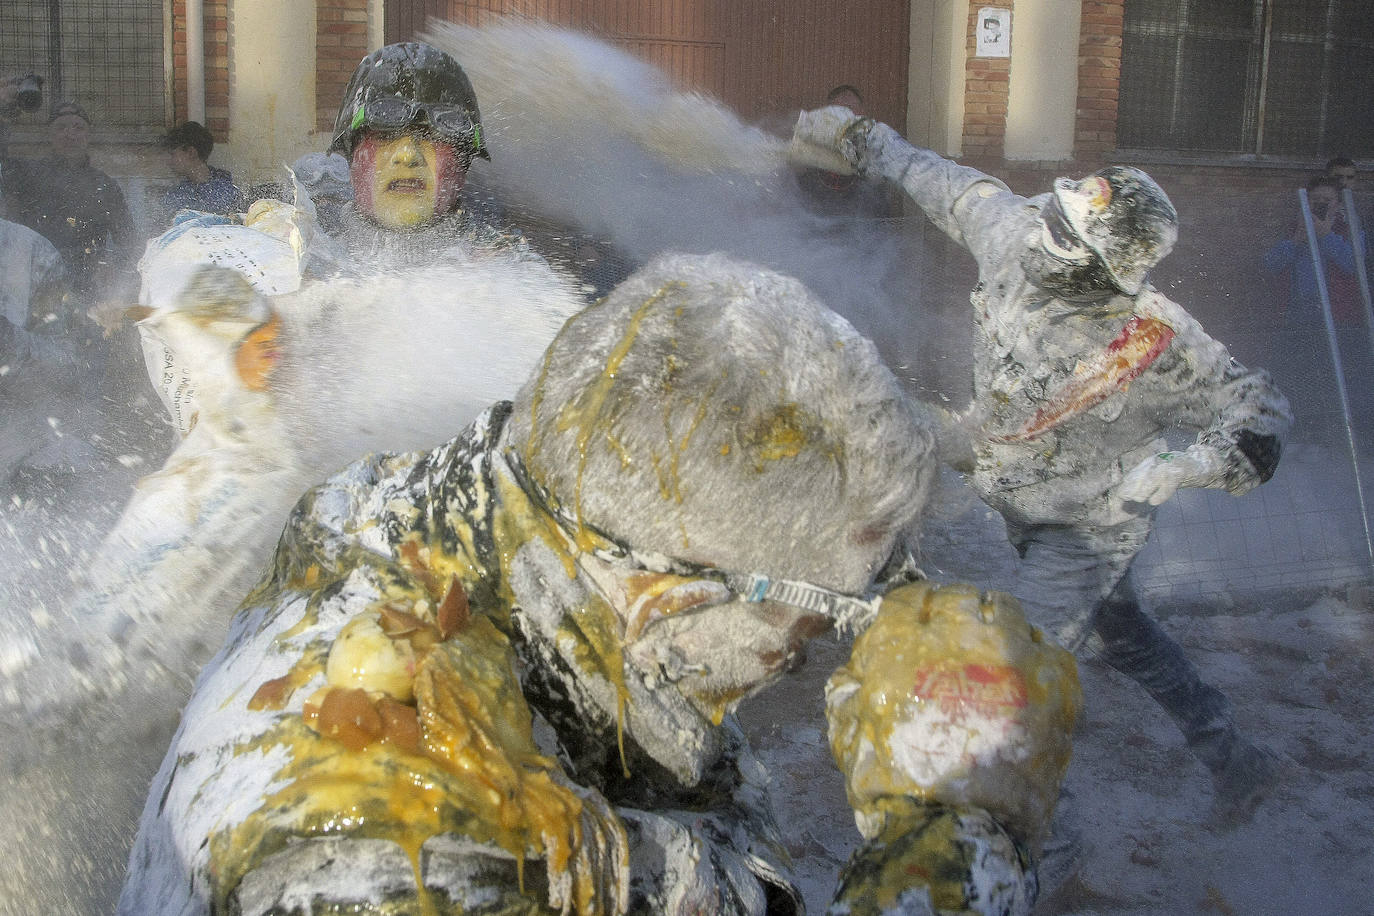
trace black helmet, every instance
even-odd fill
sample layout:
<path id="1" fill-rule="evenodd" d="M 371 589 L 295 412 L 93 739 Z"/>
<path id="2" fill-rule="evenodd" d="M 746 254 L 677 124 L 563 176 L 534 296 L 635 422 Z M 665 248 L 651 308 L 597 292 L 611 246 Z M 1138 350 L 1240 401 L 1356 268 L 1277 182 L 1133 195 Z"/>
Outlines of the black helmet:
<path id="1" fill-rule="evenodd" d="M 1053 195 L 1053 207 L 1065 219 L 1073 234 L 1099 257 L 1117 288 L 1132 296 L 1139 291 L 1149 270 L 1169 253 L 1178 238 L 1178 215 L 1167 195 L 1145 172 L 1131 167 L 1113 166 L 1101 170 L 1080 181 L 1064 178 L 1056 180 Z"/>
<path id="2" fill-rule="evenodd" d="M 423 42 L 403 42 L 383 47 L 364 58 L 356 68 L 346 88 L 336 122 L 330 152 L 339 151 L 350 159 L 356 138 L 361 130 L 397 131 L 422 123 L 437 137 L 456 146 L 465 156 L 490 159 L 484 143 L 476 97 L 470 82 L 460 65 L 449 55 Z"/>

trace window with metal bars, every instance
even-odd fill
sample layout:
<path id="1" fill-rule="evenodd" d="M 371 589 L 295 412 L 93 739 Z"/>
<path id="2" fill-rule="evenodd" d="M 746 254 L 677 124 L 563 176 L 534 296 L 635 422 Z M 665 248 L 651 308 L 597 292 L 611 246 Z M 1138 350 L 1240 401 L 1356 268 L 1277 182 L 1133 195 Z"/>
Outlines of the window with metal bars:
<path id="1" fill-rule="evenodd" d="M 137 140 L 160 136 L 171 123 L 168 87 L 170 67 L 167 36 L 170 0 L 3 0 L 0 4 L 0 78 L 33 73 L 43 78 L 44 105 L 36 112 L 23 116 L 19 126 L 45 123 L 48 109 L 56 100 L 76 100 L 89 113 L 96 131 L 108 139 Z"/>
<path id="2" fill-rule="evenodd" d="M 1318 159 L 1338 154 L 1374 159 L 1374 23 L 1365 0 L 1125 0 L 1117 139 L 1120 149 L 1175 150 L 1255 157 Z"/>

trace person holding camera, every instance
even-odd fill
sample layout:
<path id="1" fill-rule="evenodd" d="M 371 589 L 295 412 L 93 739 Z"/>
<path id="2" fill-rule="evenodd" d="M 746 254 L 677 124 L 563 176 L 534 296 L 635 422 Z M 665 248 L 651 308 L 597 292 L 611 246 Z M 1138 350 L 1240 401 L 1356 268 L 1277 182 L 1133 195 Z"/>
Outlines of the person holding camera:
<path id="1" fill-rule="evenodd" d="M 1307 182 L 1308 201 L 1327 284 L 1333 319 L 1338 326 L 1357 325 L 1361 319 L 1353 249 L 1340 197 L 1340 179 L 1327 175 L 1317 175 Z M 1267 251 L 1263 260 L 1265 269 L 1273 275 L 1288 275 L 1288 298 L 1284 317 L 1286 326 L 1295 330 L 1320 327 L 1322 323 L 1317 275 L 1310 248 L 1305 223 L 1298 219 L 1286 236 Z"/>
<path id="2" fill-rule="evenodd" d="M 1345 447 L 1346 435 L 1334 386 L 1342 384 L 1331 347 L 1340 354 L 1341 372 L 1353 382 L 1345 387 L 1355 417 L 1365 416 L 1371 408 L 1367 385 L 1353 381 L 1368 377 L 1369 355 L 1362 328 L 1364 308 L 1359 285 L 1355 243 L 1341 196 L 1341 177 L 1329 173 L 1313 176 L 1306 184 L 1309 211 L 1316 240 L 1315 258 L 1302 210 L 1288 205 L 1291 214 L 1284 236 L 1264 253 L 1261 264 L 1273 285 L 1273 307 L 1279 332 L 1265 360 L 1280 381 L 1293 393 L 1295 412 L 1302 424 L 1300 431 L 1305 440 L 1331 447 Z M 1334 339 L 1329 338 L 1318 277 L 1324 278 Z M 1357 244 L 1367 245 L 1363 236 Z"/>
<path id="3" fill-rule="evenodd" d="M 27 74 L 0 79 L 0 166 L 8 157 L 8 146 L 10 126 L 18 117 L 21 112 L 32 112 L 41 107 L 43 78 L 34 74 Z"/>

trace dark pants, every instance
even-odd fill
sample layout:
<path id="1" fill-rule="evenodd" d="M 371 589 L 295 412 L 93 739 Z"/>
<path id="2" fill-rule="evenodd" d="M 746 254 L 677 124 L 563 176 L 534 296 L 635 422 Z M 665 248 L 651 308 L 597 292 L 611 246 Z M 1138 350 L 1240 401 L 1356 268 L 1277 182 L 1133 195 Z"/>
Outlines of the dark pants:
<path id="1" fill-rule="evenodd" d="M 1129 566 L 1148 538 L 1151 520 L 1143 518 L 1108 528 L 1085 528 L 1063 525 L 1007 525 L 1009 538 L 1023 558 L 1014 593 L 1024 606 L 1028 619 L 1075 654 L 1088 644 L 1103 661 L 1143 686 L 1177 724 L 1194 754 L 1215 773 L 1225 767 L 1239 739 L 1228 699 L 1216 688 L 1204 683 L 1180 647 L 1145 610 Z"/>

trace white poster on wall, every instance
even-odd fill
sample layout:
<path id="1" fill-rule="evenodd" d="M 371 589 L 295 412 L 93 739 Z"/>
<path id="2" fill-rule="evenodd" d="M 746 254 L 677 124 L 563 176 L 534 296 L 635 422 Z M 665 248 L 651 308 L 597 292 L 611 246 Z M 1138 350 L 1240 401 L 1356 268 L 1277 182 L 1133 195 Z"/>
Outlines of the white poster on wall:
<path id="1" fill-rule="evenodd" d="M 1011 24 L 1011 10 L 1006 8 L 984 7 L 978 10 L 976 20 L 976 58 L 1005 58 L 1010 56 Z"/>

